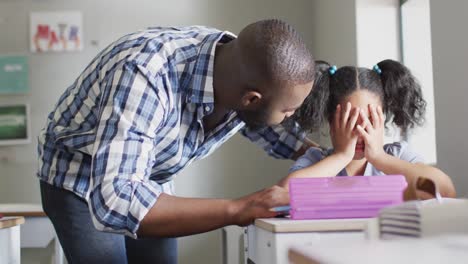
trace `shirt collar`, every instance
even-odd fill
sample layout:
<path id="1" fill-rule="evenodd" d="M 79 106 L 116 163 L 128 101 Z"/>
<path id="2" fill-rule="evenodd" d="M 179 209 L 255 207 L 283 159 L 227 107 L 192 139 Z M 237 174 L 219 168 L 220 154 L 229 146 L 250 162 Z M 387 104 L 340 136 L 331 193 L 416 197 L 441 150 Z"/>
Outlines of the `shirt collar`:
<path id="1" fill-rule="evenodd" d="M 226 43 L 236 38 L 236 35 L 227 31 L 217 33 L 215 34 L 208 35 L 203 41 L 200 47 L 197 59 L 194 66 L 190 87 L 186 101 L 188 103 L 203 104 L 205 114 L 209 113 L 213 110 L 214 100 L 213 77 L 213 73 L 215 53 L 217 45 Z"/>

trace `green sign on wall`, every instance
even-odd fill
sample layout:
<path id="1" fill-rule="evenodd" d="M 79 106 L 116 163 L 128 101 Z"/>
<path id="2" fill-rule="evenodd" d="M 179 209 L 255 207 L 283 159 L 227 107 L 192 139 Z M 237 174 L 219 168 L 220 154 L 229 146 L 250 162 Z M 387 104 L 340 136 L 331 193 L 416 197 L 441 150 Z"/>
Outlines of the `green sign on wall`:
<path id="1" fill-rule="evenodd" d="M 20 94 L 25 93 L 29 91 L 29 77 L 27 56 L 0 56 L 0 94 Z"/>

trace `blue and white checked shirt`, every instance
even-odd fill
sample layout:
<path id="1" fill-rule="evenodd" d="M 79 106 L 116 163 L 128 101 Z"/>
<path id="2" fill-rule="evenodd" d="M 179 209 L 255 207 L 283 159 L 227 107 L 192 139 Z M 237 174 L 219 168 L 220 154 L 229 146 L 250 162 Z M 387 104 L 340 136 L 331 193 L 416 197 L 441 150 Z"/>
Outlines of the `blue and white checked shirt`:
<path id="1" fill-rule="evenodd" d="M 270 155 L 280 158 L 290 158 L 303 144 L 303 133 L 288 132 L 281 125 L 258 132 L 249 131 L 233 111 L 214 131 L 204 131 L 202 119 L 214 110 L 213 79 L 213 65 L 216 45 L 227 42 L 236 37 L 231 33 L 204 27 L 163 28 L 159 27 L 130 34 L 116 41 L 100 53 L 87 67 L 74 83 L 66 90 L 49 116 L 45 127 L 41 132 L 38 139 L 39 164 L 38 177 L 49 184 L 68 190 L 87 200 L 94 224 L 100 230 L 121 233 L 134 237 L 141 221 L 161 193 L 172 193 L 173 176 L 193 161 L 207 156 L 238 131 L 265 149 Z"/>

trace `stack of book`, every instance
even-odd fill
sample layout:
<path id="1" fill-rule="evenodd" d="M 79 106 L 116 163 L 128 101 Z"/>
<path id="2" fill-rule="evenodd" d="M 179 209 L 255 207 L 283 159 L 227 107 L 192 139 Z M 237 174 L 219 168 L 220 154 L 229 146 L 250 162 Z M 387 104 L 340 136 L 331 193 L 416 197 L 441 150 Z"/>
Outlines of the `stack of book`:
<path id="1" fill-rule="evenodd" d="M 381 239 L 388 239 L 408 237 L 413 237 L 422 238 L 449 234 L 460 235 L 468 235 L 468 199 L 441 198 L 442 199 L 433 199 L 422 201 L 410 201 L 394 206 L 386 208 L 380 211 L 378 219 L 380 235 Z"/>
<path id="2" fill-rule="evenodd" d="M 290 214 L 292 219 L 325 219 L 348 218 L 363 218 L 376 217 L 380 210 L 386 207 L 401 204 L 403 201 L 403 193 L 407 185 L 405 177 L 401 175 L 388 175 L 386 176 L 366 176 L 314 178 L 297 178 L 291 179 L 289 183 L 290 201 Z"/>

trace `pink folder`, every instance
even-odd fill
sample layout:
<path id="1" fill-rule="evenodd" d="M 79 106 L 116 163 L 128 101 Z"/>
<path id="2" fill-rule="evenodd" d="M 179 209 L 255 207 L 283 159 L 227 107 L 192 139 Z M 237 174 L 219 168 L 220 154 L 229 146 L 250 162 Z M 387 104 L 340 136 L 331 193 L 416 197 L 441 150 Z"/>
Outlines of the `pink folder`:
<path id="1" fill-rule="evenodd" d="M 407 185 L 405 178 L 401 175 L 389 175 L 385 176 L 369 176 L 363 177 L 359 176 L 347 177 L 307 178 L 294 178 L 289 181 L 290 203 L 291 208 L 290 213 L 292 219 L 321 219 L 344 218 L 361 218 L 376 217 L 381 209 L 388 206 L 399 204 L 403 202 L 403 193 Z"/>

